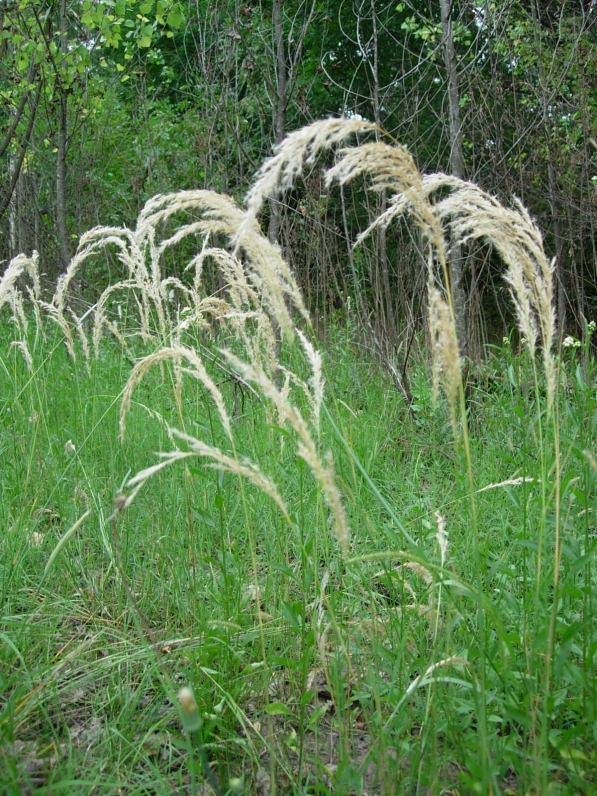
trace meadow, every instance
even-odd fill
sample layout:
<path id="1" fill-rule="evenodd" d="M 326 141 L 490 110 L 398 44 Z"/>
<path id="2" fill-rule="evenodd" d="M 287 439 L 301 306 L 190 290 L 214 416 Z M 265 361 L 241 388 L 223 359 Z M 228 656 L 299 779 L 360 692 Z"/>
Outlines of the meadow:
<path id="1" fill-rule="evenodd" d="M 260 172 L 245 209 L 206 191 L 184 192 L 148 202 L 135 231 L 107 227 L 89 232 L 50 301 L 44 301 L 36 258 L 16 258 L 0 282 L 3 315 L 0 352 L 0 454 L 1 458 L 0 785 L 5 793 L 198 794 L 592 794 L 597 787 L 597 623 L 594 516 L 596 371 L 590 343 L 595 326 L 587 321 L 583 337 L 554 344 L 552 273 L 535 226 L 522 207 L 504 208 L 474 186 L 440 175 L 421 177 L 405 149 L 377 141 L 340 151 L 328 179 L 344 184 L 368 171 L 374 188 L 392 190 L 385 223 L 407 214 L 427 243 L 431 362 L 421 355 L 411 364 L 411 407 L 363 345 L 363 332 L 350 306 L 316 339 L 292 273 L 254 223 L 265 200 L 290 187 L 309 158 L 375 126 L 331 119 L 292 134 Z M 465 393 L 448 282 L 448 254 L 442 223 L 463 240 L 480 237 L 496 248 L 507 266 L 518 326 L 488 357 Z M 124 273 L 85 314 L 70 310 L 78 268 L 115 250 Z M 163 262 L 180 257 L 179 276 L 163 276 Z M 224 289 L 206 292 L 209 275 L 222 273 Z"/>

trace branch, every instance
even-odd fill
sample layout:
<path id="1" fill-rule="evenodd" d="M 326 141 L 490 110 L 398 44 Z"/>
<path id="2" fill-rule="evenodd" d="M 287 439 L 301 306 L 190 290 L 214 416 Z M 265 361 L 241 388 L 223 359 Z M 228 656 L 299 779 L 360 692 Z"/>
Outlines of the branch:
<path id="1" fill-rule="evenodd" d="M 21 170 L 32 133 L 42 88 L 42 81 L 40 77 L 38 81 L 35 95 L 33 102 L 27 127 L 21 145 L 19 153 L 8 189 L 0 202 L 0 220 L 3 217 L 11 201 L 20 175 Z"/>
<path id="2" fill-rule="evenodd" d="M 21 99 L 12 123 L 3 143 L 0 147 L 0 157 L 2 157 L 10 143 L 23 114 L 26 103 L 30 94 L 26 91 Z M 36 76 L 38 69 L 38 64 L 35 64 L 30 71 L 28 82 L 32 83 Z"/>

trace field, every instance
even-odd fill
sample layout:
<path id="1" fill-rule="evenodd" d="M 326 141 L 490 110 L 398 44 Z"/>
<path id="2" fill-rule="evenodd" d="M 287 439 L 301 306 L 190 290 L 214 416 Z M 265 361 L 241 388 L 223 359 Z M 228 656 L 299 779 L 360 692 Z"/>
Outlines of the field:
<path id="1" fill-rule="evenodd" d="M 411 407 L 362 344 L 363 333 L 349 308 L 316 340 L 291 279 L 268 244 L 229 205 L 201 193 L 209 221 L 184 230 L 233 234 L 245 223 L 247 270 L 234 273 L 234 257 L 215 247 L 206 254 L 225 271 L 230 297 L 198 298 L 199 282 L 161 282 L 152 231 L 175 212 L 163 202 L 133 237 L 107 230 L 81 242 L 98 252 L 97 240 L 117 245 L 129 275 L 86 320 L 67 315 L 63 282 L 50 305 L 38 297 L 30 261 L 11 282 L 5 277 L 6 313 L 0 348 L 0 451 L 1 463 L 0 785 L 5 793 L 217 794 L 592 794 L 597 790 L 597 602 L 595 562 L 595 371 L 589 323 L 582 341 L 570 338 L 552 355 L 540 271 L 531 297 L 512 280 L 519 326 L 462 385 L 448 305 L 431 283 L 434 365 L 422 356 L 411 365 Z M 420 199 L 419 222 L 442 261 L 444 244 L 433 236 L 434 210 Z M 17 286 L 28 270 L 33 286 L 27 295 Z M 265 310 L 256 310 L 256 283 Z"/>

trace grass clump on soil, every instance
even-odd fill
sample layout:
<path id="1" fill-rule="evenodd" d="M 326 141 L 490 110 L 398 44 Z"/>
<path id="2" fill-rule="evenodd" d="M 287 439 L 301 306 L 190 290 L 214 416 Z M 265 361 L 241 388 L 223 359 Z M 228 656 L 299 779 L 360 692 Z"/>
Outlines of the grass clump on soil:
<path id="1" fill-rule="evenodd" d="M 144 208 L 135 231 L 102 227 L 88 233 L 49 303 L 42 299 L 36 256 L 14 259 L 0 283 L 0 298 L 13 325 L 4 327 L 0 376 L 2 480 L 0 683 L 0 779 L 6 792 L 183 793 L 430 793 L 592 793 L 595 787 L 597 725 L 594 486 L 595 370 L 588 342 L 553 352 L 552 272 L 538 230 L 520 205 L 508 210 L 475 186 L 441 175 L 421 176 L 406 148 L 377 141 L 339 150 L 326 178 L 329 185 L 369 175 L 371 188 L 389 191 L 388 211 L 369 228 L 407 214 L 425 239 L 432 362 L 430 381 L 424 361 L 414 366 L 412 412 L 355 345 L 349 326 L 329 328 L 324 346 L 315 347 L 307 313 L 290 269 L 255 223 L 262 204 L 293 185 L 306 163 L 353 135 L 380 132 L 365 121 L 327 120 L 290 135 L 259 173 L 244 210 L 229 198 L 201 190 L 155 198 Z M 492 392 L 477 388 L 466 408 L 447 268 L 445 225 L 460 242 L 481 238 L 503 256 L 525 347 L 516 354 L 507 342 L 491 356 Z M 124 273 L 84 315 L 71 309 L 70 292 L 82 264 L 112 247 Z M 167 257 L 176 257 L 178 276 L 164 276 Z M 446 399 L 433 401 L 440 383 Z"/>

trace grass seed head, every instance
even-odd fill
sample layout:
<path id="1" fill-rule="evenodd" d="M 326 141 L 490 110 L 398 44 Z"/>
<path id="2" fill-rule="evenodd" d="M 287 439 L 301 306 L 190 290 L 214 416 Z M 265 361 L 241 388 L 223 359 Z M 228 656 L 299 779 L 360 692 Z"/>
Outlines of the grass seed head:
<path id="1" fill-rule="evenodd" d="M 183 371 L 200 381 L 206 388 L 210 394 L 218 411 L 222 425 L 228 436 L 232 441 L 232 433 L 230 421 L 222 394 L 207 372 L 200 357 L 194 350 L 181 346 L 174 346 L 161 349 L 146 357 L 136 364 L 128 380 L 123 393 L 120 415 L 120 430 L 121 438 L 124 438 L 126 418 L 132 402 L 132 396 L 136 387 L 142 380 L 150 368 L 155 364 L 171 359 L 177 361 L 186 360 L 190 366 Z"/>
<path id="2" fill-rule="evenodd" d="M 182 687 L 178 693 L 179 702 L 183 713 L 188 714 L 192 713 L 194 711 L 199 710 L 192 689 L 188 687 Z"/>
<path id="3" fill-rule="evenodd" d="M 247 232 L 255 223 L 258 215 L 265 201 L 271 199 L 292 188 L 303 172 L 305 164 L 313 164 L 319 154 L 346 140 L 349 136 L 362 132 L 373 132 L 379 129 L 375 124 L 356 119 L 332 118 L 312 123 L 290 134 L 276 147 L 274 155 L 265 162 L 256 175 L 256 180 L 246 196 L 247 215 L 235 234 L 237 246 L 242 241 Z"/>
<path id="4" fill-rule="evenodd" d="M 28 370 L 33 372 L 33 360 L 30 352 L 26 342 L 22 340 L 12 341 L 9 346 L 9 351 L 13 348 L 18 349 L 22 355 Z"/>
<path id="5" fill-rule="evenodd" d="M 198 706 L 193 692 L 190 687 L 182 687 L 178 693 L 178 698 L 182 713 L 183 724 L 186 731 L 191 733 L 200 730 L 203 723 L 200 715 Z"/>
<path id="6" fill-rule="evenodd" d="M 446 530 L 446 525 L 445 518 L 436 510 L 435 515 L 437 529 L 436 538 L 440 549 L 441 565 L 443 567 L 447 559 L 448 547 L 448 538 Z"/>
<path id="7" fill-rule="evenodd" d="M 446 395 L 454 424 L 456 415 L 456 402 L 461 382 L 461 360 L 453 316 L 448 305 L 434 284 L 428 284 L 429 306 L 429 324 L 432 353 L 432 367 L 433 397 L 437 396 L 440 383 Z"/>
<path id="8" fill-rule="evenodd" d="M 450 188 L 450 193 L 436 204 L 441 217 L 449 221 L 453 235 L 463 244 L 471 240 L 483 240 L 495 248 L 507 265 L 506 280 L 510 287 L 520 333 L 533 353 L 540 333 L 547 387 L 548 409 L 552 405 L 555 388 L 555 364 L 552 353 L 553 340 L 555 331 L 555 312 L 553 279 L 554 263 L 548 260 L 544 251 L 541 233 L 522 204 L 516 199 L 512 208 L 506 208 L 496 199 L 474 184 L 445 175 L 438 174 L 425 177 L 425 189 L 430 193 L 441 188 Z"/>

